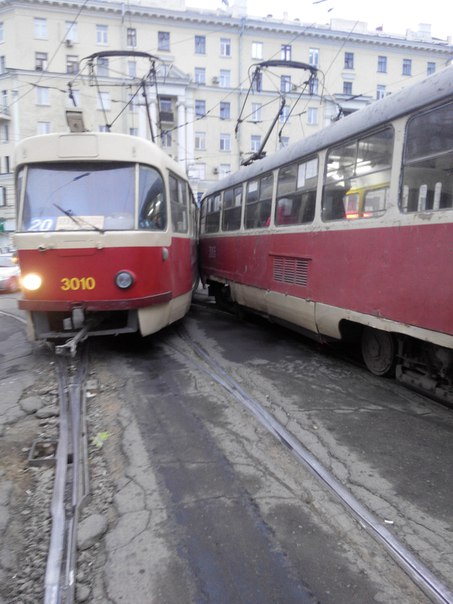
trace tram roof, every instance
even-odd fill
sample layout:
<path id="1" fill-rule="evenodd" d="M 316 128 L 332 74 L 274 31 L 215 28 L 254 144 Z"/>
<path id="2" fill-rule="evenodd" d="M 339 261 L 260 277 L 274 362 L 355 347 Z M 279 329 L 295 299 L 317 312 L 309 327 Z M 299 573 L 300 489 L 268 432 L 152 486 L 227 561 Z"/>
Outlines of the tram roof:
<path id="1" fill-rule="evenodd" d="M 398 92 L 376 101 L 335 123 L 308 137 L 303 139 L 252 164 L 241 168 L 236 172 L 223 179 L 211 187 L 205 195 L 209 195 L 239 183 L 249 178 L 253 178 L 308 155 L 360 133 L 368 131 L 408 113 L 439 102 L 449 97 L 453 98 L 453 66 L 450 66 Z"/>

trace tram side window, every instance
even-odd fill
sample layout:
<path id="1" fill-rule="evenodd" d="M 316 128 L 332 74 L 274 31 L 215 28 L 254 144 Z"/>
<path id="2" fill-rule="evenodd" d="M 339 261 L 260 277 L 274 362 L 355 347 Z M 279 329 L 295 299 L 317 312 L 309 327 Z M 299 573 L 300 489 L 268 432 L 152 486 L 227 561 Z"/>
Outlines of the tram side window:
<path id="1" fill-rule="evenodd" d="M 173 232 L 180 233 L 188 233 L 188 206 L 187 183 L 181 179 L 171 174 L 169 177 L 170 191 L 171 213 Z"/>
<path id="2" fill-rule="evenodd" d="M 205 199 L 203 207 L 204 215 L 204 231 L 207 233 L 213 233 L 219 231 L 220 220 L 221 198 L 220 193 L 213 196 L 211 196 Z"/>
<path id="3" fill-rule="evenodd" d="M 279 171 L 277 189 L 277 201 L 275 213 L 275 224 L 279 226 L 309 223 L 313 221 L 315 213 L 316 191 L 318 172 L 318 158 L 313 158 L 307 161 L 286 166 Z"/>
<path id="4" fill-rule="evenodd" d="M 138 223 L 139 229 L 154 230 L 165 230 L 167 223 L 167 212 L 163 179 L 159 172 L 155 169 L 148 166 L 141 165 L 139 169 L 139 221 Z"/>
<path id="5" fill-rule="evenodd" d="M 408 123 L 406 133 L 403 165 L 402 194 L 400 198 L 400 208 L 402 212 L 409 213 L 444 210 L 453 208 L 453 175 L 451 169 L 453 162 L 453 102 L 413 117 Z"/>
<path id="6" fill-rule="evenodd" d="M 394 138 L 394 132 L 392 127 L 388 127 L 380 131 L 361 138 L 341 144 L 329 150 L 327 156 L 327 167 L 324 185 L 322 205 L 322 217 L 324 221 L 337 220 L 351 220 L 361 218 L 370 218 L 383 215 L 387 206 Z"/>
<path id="7" fill-rule="evenodd" d="M 270 223 L 270 219 L 272 199 L 273 179 L 273 174 L 267 174 L 256 180 L 249 181 L 246 186 L 246 199 L 244 225 L 246 229 L 268 227 Z"/>
<path id="8" fill-rule="evenodd" d="M 232 231 L 239 230 L 241 226 L 242 198 L 242 186 L 238 186 L 224 191 L 223 198 L 222 231 Z"/>

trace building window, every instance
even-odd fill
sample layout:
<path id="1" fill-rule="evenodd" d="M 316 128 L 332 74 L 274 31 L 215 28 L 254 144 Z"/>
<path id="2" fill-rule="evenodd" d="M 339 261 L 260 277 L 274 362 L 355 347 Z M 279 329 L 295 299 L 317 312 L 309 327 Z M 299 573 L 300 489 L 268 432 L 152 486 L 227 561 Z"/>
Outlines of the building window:
<path id="1" fill-rule="evenodd" d="M 226 38 L 221 38 L 220 41 L 220 55 L 226 57 L 230 57 L 231 55 L 231 40 Z"/>
<path id="2" fill-rule="evenodd" d="M 170 148 L 172 145 L 172 133 L 168 131 L 163 131 L 161 135 L 161 143 L 163 148 Z"/>
<path id="3" fill-rule="evenodd" d="M 47 31 L 47 20 L 44 18 L 34 18 L 34 37 L 38 39 L 47 39 L 48 36 Z"/>
<path id="4" fill-rule="evenodd" d="M 223 119 L 230 119 L 230 102 L 220 102 L 220 118 Z"/>
<path id="5" fill-rule="evenodd" d="M 1 100 L 2 112 L 6 114 L 8 114 L 9 110 L 8 105 L 8 92 L 7 90 L 3 90 L 1 96 Z"/>
<path id="6" fill-rule="evenodd" d="M 48 57 L 47 53 L 43 52 L 36 52 L 35 55 L 35 70 L 38 71 L 45 71 L 47 68 L 47 63 Z"/>
<path id="7" fill-rule="evenodd" d="M 344 68 L 347 69 L 354 69 L 354 53 L 350 52 L 345 52 L 344 57 Z"/>
<path id="8" fill-rule="evenodd" d="M 191 178 L 194 180 L 205 180 L 206 176 L 206 164 L 202 163 L 196 163 L 191 168 Z M 204 194 L 203 192 L 197 192 L 197 204 L 200 205 L 201 199 Z"/>
<path id="9" fill-rule="evenodd" d="M 45 134 L 49 134 L 51 131 L 51 126 L 50 122 L 44 121 L 38 121 L 37 124 L 37 134 L 40 135 Z"/>
<path id="10" fill-rule="evenodd" d="M 80 107 L 81 105 L 81 95 L 80 90 L 75 89 L 71 88 L 70 91 L 70 95 L 68 101 L 71 107 Z"/>
<path id="11" fill-rule="evenodd" d="M 66 58 L 66 73 L 71 74 L 77 74 L 79 71 L 79 67 L 78 56 L 74 55 L 67 55 Z"/>
<path id="12" fill-rule="evenodd" d="M 282 107 L 279 117 L 279 121 L 283 123 L 285 123 L 289 118 L 291 108 L 287 105 L 286 105 Z"/>
<path id="13" fill-rule="evenodd" d="M 402 71 L 402 75 L 405 75 L 410 76 L 412 71 L 412 63 L 411 59 L 403 59 Z"/>
<path id="14" fill-rule="evenodd" d="M 108 77 L 109 73 L 109 59 L 106 57 L 98 57 L 97 60 L 97 75 L 100 76 Z"/>
<path id="15" fill-rule="evenodd" d="M 7 143 L 9 140 L 9 124 L 2 124 L 0 131 L 0 138 L 2 143 Z"/>
<path id="16" fill-rule="evenodd" d="M 159 116 L 161 122 L 172 123 L 174 122 L 173 102 L 171 97 L 159 97 Z"/>
<path id="17" fill-rule="evenodd" d="M 222 178 L 226 176 L 231 173 L 231 165 L 229 164 L 222 164 L 222 162 L 219 166 L 219 177 Z"/>
<path id="18" fill-rule="evenodd" d="M 280 91 L 284 93 L 292 91 L 291 90 L 291 76 L 287 75 L 282 75 L 280 79 Z"/>
<path id="19" fill-rule="evenodd" d="M 105 25 L 96 25 L 96 43 L 100 45 L 106 45 L 108 42 L 108 27 Z"/>
<path id="20" fill-rule="evenodd" d="M 195 67 L 194 74 L 195 78 L 195 82 L 198 84 L 203 84 L 203 86 L 206 82 L 206 70 L 205 68 Z"/>
<path id="21" fill-rule="evenodd" d="M 199 131 L 194 133 L 194 145 L 196 150 L 206 150 L 206 133 L 204 132 Z"/>
<path id="22" fill-rule="evenodd" d="M 128 61 L 127 66 L 128 72 L 128 76 L 132 78 L 135 78 L 137 74 L 137 66 L 135 61 Z"/>
<path id="23" fill-rule="evenodd" d="M 137 43 L 137 33 L 135 28 L 127 28 L 127 46 L 132 47 L 136 47 Z"/>
<path id="24" fill-rule="evenodd" d="M 100 92 L 98 93 L 97 102 L 97 109 L 108 111 L 111 109 L 111 102 L 110 93 L 108 92 Z"/>
<path id="25" fill-rule="evenodd" d="M 308 108 L 307 117 L 307 123 L 310 125 L 316 125 L 318 122 L 318 109 L 316 108 L 310 107 Z"/>
<path id="26" fill-rule="evenodd" d="M 262 91 L 262 72 L 258 70 L 256 70 L 253 76 L 253 79 L 251 85 L 251 89 L 253 93 L 257 93 Z"/>
<path id="27" fill-rule="evenodd" d="M 129 135 L 134 136 L 138 136 L 139 132 L 137 127 L 132 127 L 130 128 L 129 129 Z"/>
<path id="28" fill-rule="evenodd" d="M 65 23 L 66 29 L 65 38 L 67 47 L 71 45 L 78 40 L 77 26 L 77 22 L 67 21 Z"/>
<path id="29" fill-rule="evenodd" d="M 3 43 L 4 41 L 4 23 L 2 22 L 0 22 L 0 43 Z"/>
<path id="30" fill-rule="evenodd" d="M 430 75 L 436 72 L 436 64 L 433 62 L 428 62 L 427 65 L 427 75 Z"/>
<path id="31" fill-rule="evenodd" d="M 230 71 L 231 70 L 220 70 L 220 86 L 223 87 L 230 87 L 231 83 L 230 78 L 231 80 Z"/>
<path id="32" fill-rule="evenodd" d="M 384 85 L 377 85 L 376 99 L 378 100 L 384 98 L 386 95 L 386 86 Z"/>
<path id="33" fill-rule="evenodd" d="M 223 133 L 224 134 L 220 134 L 220 150 L 223 151 L 231 151 L 231 136 L 232 135 Z"/>
<path id="34" fill-rule="evenodd" d="M 50 104 L 49 99 L 50 99 L 49 88 L 45 87 L 37 86 L 36 89 L 36 94 L 37 104 L 40 105 L 48 105 Z"/>
<path id="35" fill-rule="evenodd" d="M 378 60 L 377 71 L 380 73 L 387 73 L 387 57 L 385 56 L 378 56 Z"/>
<path id="36" fill-rule="evenodd" d="M 158 34 L 158 50 L 163 51 L 170 51 L 170 34 L 169 32 L 165 32 L 159 31 Z"/>
<path id="37" fill-rule="evenodd" d="M 262 104 L 260 103 L 252 103 L 251 108 L 252 108 L 251 119 L 254 123 L 262 121 Z"/>
<path id="38" fill-rule="evenodd" d="M 199 118 L 205 117 L 206 113 L 206 101 L 204 100 L 196 99 L 195 102 L 195 115 L 198 119 Z"/>
<path id="39" fill-rule="evenodd" d="M 317 67 L 319 64 L 319 49 L 311 48 L 309 50 L 309 65 Z"/>
<path id="40" fill-rule="evenodd" d="M 318 79 L 314 77 L 310 77 L 309 82 L 309 94 L 312 95 L 318 95 L 319 89 L 319 81 Z"/>
<path id="41" fill-rule="evenodd" d="M 290 141 L 289 137 L 287 137 L 281 136 L 279 140 L 279 148 L 284 148 L 289 146 L 289 141 Z"/>
<path id="42" fill-rule="evenodd" d="M 262 42 L 258 42 L 254 41 L 256 42 L 252 42 L 252 50 L 251 57 L 254 59 L 262 59 L 263 57 L 263 44 Z"/>
<path id="43" fill-rule="evenodd" d="M 0 56 L 0 74 L 2 74 L 6 73 L 6 57 L 4 56 Z"/>
<path id="44" fill-rule="evenodd" d="M 160 97 L 159 102 L 159 107 L 161 112 L 172 112 L 172 101 L 171 97 Z"/>
<path id="45" fill-rule="evenodd" d="M 281 60 L 290 61 L 292 53 L 292 49 L 291 45 L 288 45 L 284 44 L 286 45 L 281 45 Z"/>
<path id="46" fill-rule="evenodd" d="M 349 81 L 344 81 L 343 84 L 343 94 L 346 95 L 352 95 L 352 89 L 353 83 Z"/>
<path id="47" fill-rule="evenodd" d="M 202 54 L 202 55 L 206 54 L 206 37 L 202 35 L 195 35 L 195 54 Z"/>
<path id="48" fill-rule="evenodd" d="M 135 94 L 128 94 L 128 102 L 129 112 L 135 113 L 137 110 L 138 102 L 137 95 Z"/>
<path id="49" fill-rule="evenodd" d="M 7 205 L 6 194 L 6 187 L 0 187 L 0 206 L 5 206 Z"/>
<path id="50" fill-rule="evenodd" d="M 251 135 L 250 148 L 252 152 L 258 152 L 261 146 L 261 136 L 259 135 Z"/>

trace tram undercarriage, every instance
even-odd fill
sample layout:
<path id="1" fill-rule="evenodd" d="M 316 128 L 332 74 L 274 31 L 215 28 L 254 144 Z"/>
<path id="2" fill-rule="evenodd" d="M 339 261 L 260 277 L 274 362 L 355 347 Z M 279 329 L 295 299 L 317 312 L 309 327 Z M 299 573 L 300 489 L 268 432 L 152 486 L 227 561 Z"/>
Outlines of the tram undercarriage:
<path id="1" fill-rule="evenodd" d="M 397 362 L 395 372 L 396 379 L 416 390 L 428 394 L 434 398 L 453 406 L 453 351 L 448 349 L 407 337 L 399 337 L 398 342 Z"/>

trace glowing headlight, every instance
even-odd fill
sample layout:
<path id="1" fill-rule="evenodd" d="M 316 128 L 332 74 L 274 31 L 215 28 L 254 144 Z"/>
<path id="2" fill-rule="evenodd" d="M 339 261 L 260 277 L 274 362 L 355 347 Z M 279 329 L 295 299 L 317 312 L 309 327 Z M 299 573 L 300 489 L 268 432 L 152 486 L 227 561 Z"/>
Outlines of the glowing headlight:
<path id="1" fill-rule="evenodd" d="M 21 282 L 23 288 L 30 291 L 34 291 L 40 288 L 42 284 L 42 277 L 34 273 L 30 273 L 22 277 Z"/>
<path id="2" fill-rule="evenodd" d="M 128 271 L 119 271 L 115 277 L 115 284 L 121 289 L 126 289 L 130 288 L 133 284 L 135 280 L 133 274 Z"/>

